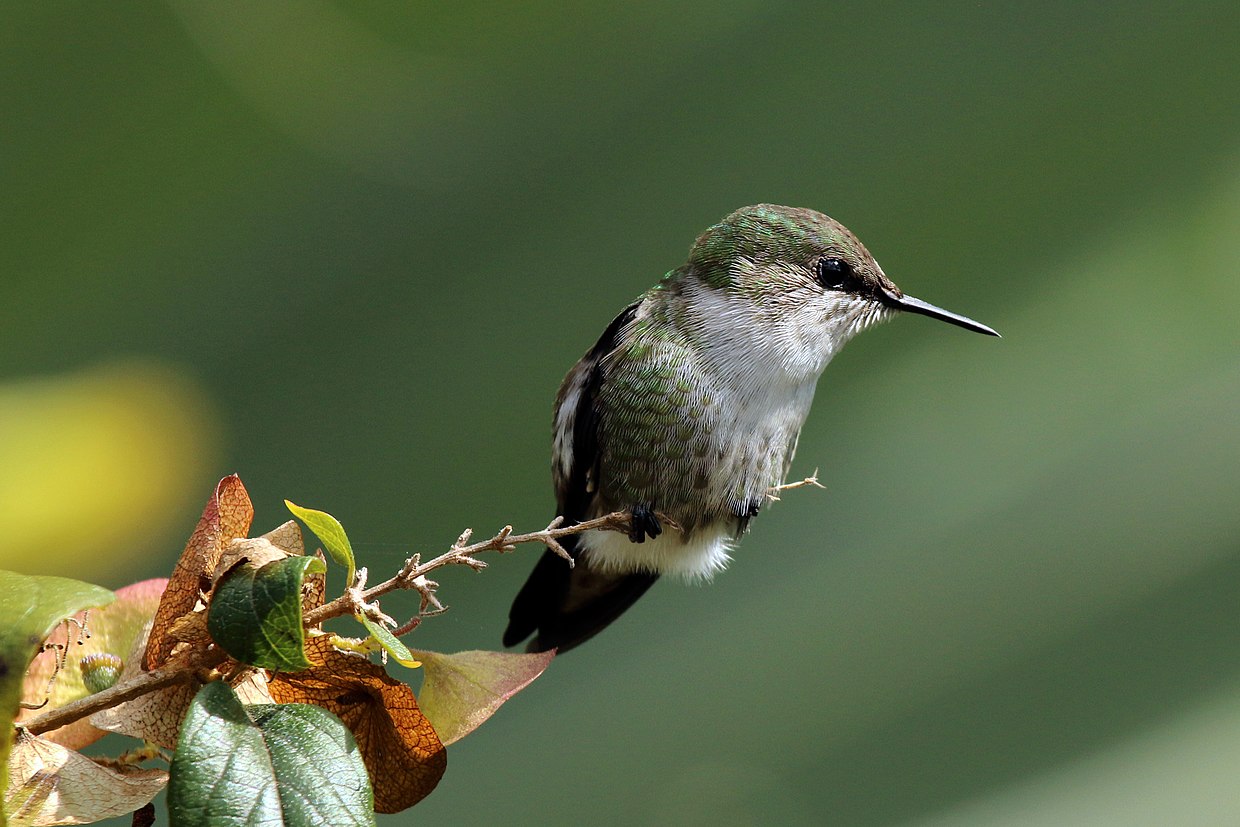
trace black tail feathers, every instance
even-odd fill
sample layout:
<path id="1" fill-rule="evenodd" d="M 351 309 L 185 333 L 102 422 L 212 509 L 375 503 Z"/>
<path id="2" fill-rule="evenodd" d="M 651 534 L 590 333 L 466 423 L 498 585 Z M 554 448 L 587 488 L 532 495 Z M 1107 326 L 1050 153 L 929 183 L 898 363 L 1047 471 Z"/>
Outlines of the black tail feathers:
<path id="1" fill-rule="evenodd" d="M 587 558 L 578 557 L 574 566 L 552 551 L 546 550 L 515 599 L 509 614 L 509 624 L 503 636 L 504 647 L 513 646 L 532 634 L 537 633 L 527 646 L 527 651 L 536 652 L 556 649 L 562 653 L 588 640 L 620 616 L 642 596 L 659 577 L 658 573 L 605 573 L 590 569 Z M 575 558 L 575 542 L 566 544 Z"/>

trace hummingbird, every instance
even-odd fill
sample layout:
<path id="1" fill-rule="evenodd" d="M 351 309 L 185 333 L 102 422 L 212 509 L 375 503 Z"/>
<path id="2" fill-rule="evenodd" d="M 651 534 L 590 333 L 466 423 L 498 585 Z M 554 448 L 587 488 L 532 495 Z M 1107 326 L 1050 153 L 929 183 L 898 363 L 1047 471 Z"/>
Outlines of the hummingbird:
<path id="1" fill-rule="evenodd" d="M 834 219 L 810 209 L 763 204 L 738 209 L 699 235 L 685 262 L 623 310 L 564 378 L 554 404 L 552 471 L 559 513 L 569 525 L 619 511 L 629 514 L 629 533 L 596 529 L 560 539 L 574 563 L 547 549 L 514 600 L 502 643 L 510 647 L 533 635 L 527 651 L 568 650 L 589 639 L 624 613 L 664 574 L 694 581 L 710 579 L 730 562 L 730 553 L 774 490 L 785 481 L 819 378 L 829 361 L 858 333 L 903 311 L 923 315 L 990 336 L 1000 335 L 988 326 L 907 295 L 890 280 L 856 235 Z"/>

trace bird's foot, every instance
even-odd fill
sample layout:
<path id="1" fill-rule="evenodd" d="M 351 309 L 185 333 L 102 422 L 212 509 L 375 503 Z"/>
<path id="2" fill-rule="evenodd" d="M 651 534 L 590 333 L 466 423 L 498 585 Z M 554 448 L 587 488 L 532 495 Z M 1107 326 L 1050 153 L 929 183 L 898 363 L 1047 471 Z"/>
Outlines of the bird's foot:
<path id="1" fill-rule="evenodd" d="M 647 537 L 654 539 L 662 533 L 662 526 L 655 512 L 648 506 L 644 504 L 635 504 L 630 508 L 631 525 L 628 537 L 632 543 L 643 543 Z"/>

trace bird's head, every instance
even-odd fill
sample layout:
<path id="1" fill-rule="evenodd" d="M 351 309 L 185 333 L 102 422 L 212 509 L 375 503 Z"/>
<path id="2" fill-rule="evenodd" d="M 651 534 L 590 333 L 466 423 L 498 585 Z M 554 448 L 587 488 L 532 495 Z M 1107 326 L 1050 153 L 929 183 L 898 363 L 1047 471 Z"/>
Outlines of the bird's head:
<path id="1" fill-rule="evenodd" d="M 830 217 L 809 209 L 761 204 L 738 209 L 704 232 L 694 244 L 682 273 L 692 273 L 702 285 L 775 314 L 787 314 L 828 334 L 839 345 L 875 322 L 902 311 L 928 316 L 987 335 L 999 335 L 989 327 L 907 295 L 888 278 L 869 251 L 851 231 Z"/>

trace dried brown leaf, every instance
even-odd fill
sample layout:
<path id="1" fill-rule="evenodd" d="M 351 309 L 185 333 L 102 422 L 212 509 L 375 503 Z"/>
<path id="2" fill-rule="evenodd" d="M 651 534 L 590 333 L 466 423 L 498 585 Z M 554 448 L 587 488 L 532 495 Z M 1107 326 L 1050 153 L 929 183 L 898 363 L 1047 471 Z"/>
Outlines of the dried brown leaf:
<path id="1" fill-rule="evenodd" d="M 9 784 L 4 796 L 9 826 L 15 827 L 84 824 L 133 812 L 147 803 L 167 784 L 168 774 L 162 770 L 131 767 L 111 768 L 102 766 L 77 752 L 19 729 L 9 761 Z"/>
<path id="2" fill-rule="evenodd" d="M 290 520 L 283 524 L 262 535 L 260 539 L 265 539 L 275 546 L 294 556 L 304 556 L 305 550 L 303 536 L 300 528 L 296 521 Z"/>
<path id="3" fill-rule="evenodd" d="M 90 725 L 101 730 L 119 733 L 142 739 L 169 749 L 175 748 L 181 722 L 199 685 L 195 680 L 145 694 L 95 713 L 88 718 Z M 147 639 L 145 634 L 137 640 L 131 657 L 127 658 L 120 677 L 121 682 L 135 678 L 142 672 L 141 653 L 147 649 Z"/>
<path id="4" fill-rule="evenodd" d="M 267 673 L 260 669 L 248 669 L 230 683 L 242 703 L 249 705 L 265 703 L 269 704 L 275 702 L 269 692 Z"/>
<path id="5" fill-rule="evenodd" d="M 267 533 L 255 538 L 237 538 L 225 544 L 215 567 L 213 582 L 217 582 L 223 575 L 240 561 L 245 560 L 258 567 L 291 556 L 304 556 L 304 545 L 300 529 L 295 521 L 290 520 Z"/>
<path id="6" fill-rule="evenodd" d="M 212 640 L 207 629 L 205 615 L 201 611 L 180 617 L 173 621 L 166 633 L 167 638 L 176 643 L 188 643 L 195 646 L 205 646 L 210 644 Z"/>
<path id="7" fill-rule="evenodd" d="M 410 687 L 388 676 L 381 666 L 359 656 L 338 651 L 330 643 L 331 635 L 319 635 L 307 638 L 306 653 L 318 665 L 302 672 L 275 674 L 268 683 L 271 697 L 279 703 L 306 703 L 321 706 L 338 716 L 353 733 L 372 782 L 376 812 L 397 812 L 412 806 L 434 789 L 446 769 L 446 751 L 430 723 L 422 714 Z"/>
<path id="8" fill-rule="evenodd" d="M 213 585 L 239 563 L 246 562 L 258 568 L 269 563 L 289 557 L 289 553 L 271 543 L 267 539 L 260 537 L 236 539 L 226 545 L 222 552 L 214 573 Z"/>
<path id="9" fill-rule="evenodd" d="M 204 508 L 202 515 L 177 564 L 158 608 L 143 661 L 146 669 L 153 669 L 165 663 L 177 642 L 167 635 L 175 620 L 195 611 L 201 589 L 211 581 L 225 546 L 233 540 L 247 536 L 253 517 L 253 507 L 241 479 L 234 474 L 221 480 Z"/>

